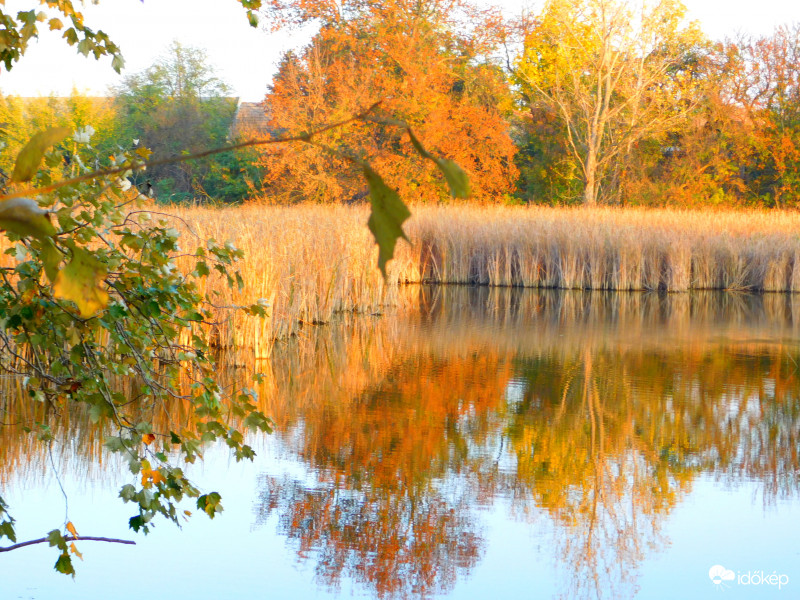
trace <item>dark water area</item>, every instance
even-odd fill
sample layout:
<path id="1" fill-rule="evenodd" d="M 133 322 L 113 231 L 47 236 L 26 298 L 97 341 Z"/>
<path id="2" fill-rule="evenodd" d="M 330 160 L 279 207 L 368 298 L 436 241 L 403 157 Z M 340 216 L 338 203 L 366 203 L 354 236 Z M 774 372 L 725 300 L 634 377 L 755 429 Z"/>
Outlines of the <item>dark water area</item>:
<path id="1" fill-rule="evenodd" d="M 83 534 L 136 539 L 137 546 L 83 543 L 75 581 L 51 572 L 57 554 L 41 545 L 0 555 L 0 598 L 328 598 L 706 598 L 723 591 L 726 598 L 800 597 L 800 296 L 789 295 L 677 294 L 613 294 L 454 287 L 412 289 L 405 307 L 383 316 L 342 317 L 342 322 L 305 330 L 298 338 L 277 345 L 270 360 L 252 364 L 240 356 L 229 359 L 231 381 L 256 368 L 266 374 L 259 396 L 278 427 L 275 434 L 252 440 L 258 454 L 254 463 L 236 464 L 221 447 L 207 448 L 205 463 L 191 466 L 188 473 L 203 489 L 220 491 L 225 511 L 212 521 L 193 515 L 180 530 L 163 522 L 146 538 L 126 530 L 131 511 L 115 496 L 132 477 L 105 455 L 76 418 L 56 438 L 53 461 L 8 428 L 0 430 L 0 492 L 18 522 L 18 538 L 27 540 L 64 524 L 65 504 L 55 473 L 69 496 L 69 517 Z"/>

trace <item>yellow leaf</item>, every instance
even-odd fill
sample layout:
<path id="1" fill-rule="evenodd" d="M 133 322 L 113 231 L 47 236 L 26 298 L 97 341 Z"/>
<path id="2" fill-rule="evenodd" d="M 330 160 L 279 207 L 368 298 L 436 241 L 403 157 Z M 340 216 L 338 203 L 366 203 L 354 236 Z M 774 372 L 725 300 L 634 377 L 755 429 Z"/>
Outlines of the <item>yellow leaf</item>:
<path id="1" fill-rule="evenodd" d="M 14 198 L 0 202 L 0 229 L 16 233 L 21 236 L 32 237 L 43 239 L 55 234 L 55 229 L 49 219 L 47 212 L 40 207 L 34 200 L 27 198 Z"/>
<path id="2" fill-rule="evenodd" d="M 141 484 L 146 487 L 150 487 L 150 483 L 152 472 L 149 468 L 142 468 L 141 475 Z"/>
<path id="3" fill-rule="evenodd" d="M 79 552 L 74 542 L 73 541 L 70 545 L 70 551 L 75 555 L 82 560 L 83 560 L 83 558 L 82 553 Z"/>
<path id="4" fill-rule="evenodd" d="M 79 536 L 76 529 L 74 525 L 70 520 L 66 525 L 66 529 L 76 538 L 79 538 Z"/>
<path id="5" fill-rule="evenodd" d="M 109 294 L 102 288 L 101 284 L 107 273 L 102 264 L 87 251 L 74 246 L 72 260 L 59 272 L 53 285 L 54 294 L 59 298 L 73 301 L 78 307 L 82 317 L 89 318 L 108 305 Z"/>
<path id="6" fill-rule="evenodd" d="M 151 471 L 150 476 L 150 477 L 152 481 L 156 485 L 165 481 L 164 477 L 160 472 L 156 470 L 157 471 Z"/>
<path id="7" fill-rule="evenodd" d="M 143 434 L 142 439 L 146 446 L 147 445 L 151 444 L 155 439 L 155 435 L 150 433 L 145 433 L 147 434 Z"/>
<path id="8" fill-rule="evenodd" d="M 66 127 L 54 127 L 33 135 L 18 155 L 13 173 L 11 179 L 18 182 L 28 181 L 34 177 L 44 155 L 48 148 L 64 139 L 72 131 Z"/>

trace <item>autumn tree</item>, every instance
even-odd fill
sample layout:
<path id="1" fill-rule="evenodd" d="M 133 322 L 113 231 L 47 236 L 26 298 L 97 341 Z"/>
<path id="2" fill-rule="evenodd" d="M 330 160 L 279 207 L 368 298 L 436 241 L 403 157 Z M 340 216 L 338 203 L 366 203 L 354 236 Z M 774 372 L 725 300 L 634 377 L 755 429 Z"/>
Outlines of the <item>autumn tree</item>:
<path id="1" fill-rule="evenodd" d="M 0 95 L 0 144 L 2 148 L 0 155 L 0 170 L 8 175 L 12 172 L 15 158 L 26 143 L 35 133 L 51 127 L 67 127 L 74 131 L 92 131 L 93 146 L 99 156 L 107 156 L 118 148 L 114 135 L 116 114 L 112 103 L 109 99 L 85 96 L 74 89 L 70 95 L 62 98 L 54 97 L 24 98 Z M 78 151 L 74 144 L 66 156 L 66 161 L 71 161 Z M 76 163 L 68 170 L 75 172 L 79 169 Z"/>
<path id="2" fill-rule="evenodd" d="M 300 25 L 314 20 L 322 26 L 309 45 L 284 55 L 265 102 L 270 109 L 274 129 L 296 134 L 356 112 L 380 99 L 382 114 L 411 125 L 422 142 L 431 150 L 458 163 L 469 173 L 476 198 L 493 201 L 509 190 L 517 173 L 512 161 L 515 151 L 503 117 L 511 108 L 507 85 L 501 69 L 487 58 L 494 47 L 497 21 L 493 13 L 477 11 L 461 0 L 444 2 L 440 0 L 376 2 L 315 2 L 275 0 L 264 13 L 274 27 Z M 410 139 L 384 123 L 332 132 L 322 140 L 328 149 L 310 145 L 288 148 L 263 154 L 268 196 L 278 200 L 350 201 L 364 197 L 367 191 L 350 157 L 367 159 L 402 196 L 422 200 L 440 199 L 442 190 L 434 184 L 441 178 L 434 166 L 414 152 Z M 347 146 L 348 156 L 329 151 Z"/>
<path id="3" fill-rule="evenodd" d="M 744 203 L 771 206 L 796 206 L 800 198 L 797 191 L 800 180 L 800 48 L 800 25 L 779 27 L 770 35 L 753 39 L 744 35 L 724 43 L 719 49 L 719 100 L 737 126 L 736 153 L 731 155 L 729 170 L 738 180 L 739 197 Z"/>
<path id="4" fill-rule="evenodd" d="M 524 50 L 515 66 L 515 78 L 521 87 L 524 101 L 532 111 L 542 111 L 551 118 L 556 114 L 563 131 L 565 148 L 576 168 L 570 171 L 580 177 L 583 203 L 589 205 L 615 198 L 620 171 L 629 161 L 632 150 L 639 140 L 666 130 L 694 104 L 690 72 L 693 48 L 703 40 L 695 25 L 681 26 L 686 10 L 678 0 L 630 4 L 621 0 L 549 0 L 540 16 L 525 37 Z"/>
<path id="5" fill-rule="evenodd" d="M 698 103 L 664 135 L 646 140 L 636 148 L 634 166 L 630 169 L 623 194 L 650 203 L 688 206 L 725 204 L 776 207 L 795 206 L 798 200 L 797 188 L 800 163 L 800 95 L 798 91 L 800 50 L 800 28 L 782 26 L 770 35 L 756 38 L 740 35 L 709 46 L 697 62 Z"/>

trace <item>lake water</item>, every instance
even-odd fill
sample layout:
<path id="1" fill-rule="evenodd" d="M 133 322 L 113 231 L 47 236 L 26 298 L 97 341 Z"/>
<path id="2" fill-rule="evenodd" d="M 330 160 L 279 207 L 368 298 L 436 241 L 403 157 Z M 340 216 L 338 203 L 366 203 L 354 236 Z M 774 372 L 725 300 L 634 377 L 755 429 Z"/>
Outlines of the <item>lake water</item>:
<path id="1" fill-rule="evenodd" d="M 266 375 L 260 398 L 277 425 L 276 434 L 252 440 L 258 454 L 254 463 L 234 463 L 221 448 L 208 448 L 205 463 L 191 466 L 189 473 L 202 489 L 220 491 L 225 509 L 215 520 L 194 515 L 180 530 L 163 521 L 146 537 L 126 529 L 132 510 L 115 496 L 132 477 L 102 453 L 77 420 L 63 427 L 52 458 L 6 428 L 0 450 L 0 491 L 18 522 L 18 539 L 32 539 L 64 524 L 65 504 L 55 471 L 68 496 L 68 516 L 82 534 L 135 539 L 137 546 L 83 542 L 75 581 L 52 572 L 56 552 L 42 545 L 0 554 L 0 599 L 269 598 L 709 598 L 798 598 L 800 587 L 800 297 L 785 295 L 575 293 L 443 287 L 414 289 L 404 308 L 379 316 L 343 317 L 342 322 L 305 330 L 299 338 L 279 344 L 268 362 L 231 358 L 227 377 L 237 379 L 254 367 Z"/>

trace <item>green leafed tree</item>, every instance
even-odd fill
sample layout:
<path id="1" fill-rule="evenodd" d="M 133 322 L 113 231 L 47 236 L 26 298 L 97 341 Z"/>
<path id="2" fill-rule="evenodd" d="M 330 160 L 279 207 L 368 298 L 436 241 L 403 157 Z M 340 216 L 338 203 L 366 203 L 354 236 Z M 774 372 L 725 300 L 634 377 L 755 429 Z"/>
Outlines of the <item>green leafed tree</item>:
<path id="1" fill-rule="evenodd" d="M 134 140 L 151 149 L 155 160 L 186 152 L 194 152 L 223 145 L 227 142 L 237 106 L 229 88 L 215 73 L 202 49 L 182 46 L 179 42 L 173 42 L 165 54 L 155 64 L 141 72 L 127 76 L 116 92 L 119 137 Z M 156 167 L 146 174 L 155 189 L 156 197 L 165 200 L 207 198 L 223 201 L 240 200 L 249 189 L 231 185 L 231 180 L 248 170 L 246 150 L 229 155 Z M 249 173 L 251 182 L 259 179 L 257 173 Z"/>

